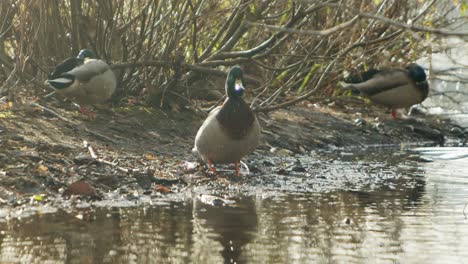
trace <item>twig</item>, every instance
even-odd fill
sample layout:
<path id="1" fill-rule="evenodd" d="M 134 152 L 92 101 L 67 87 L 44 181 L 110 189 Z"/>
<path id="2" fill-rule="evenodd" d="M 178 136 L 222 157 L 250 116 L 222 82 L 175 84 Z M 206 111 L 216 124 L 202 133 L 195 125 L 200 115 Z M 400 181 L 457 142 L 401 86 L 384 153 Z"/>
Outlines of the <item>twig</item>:
<path id="1" fill-rule="evenodd" d="M 93 159 L 97 159 L 98 157 L 95 152 L 93 148 L 88 142 L 89 141 L 84 140 L 83 143 L 84 147 L 87 148 L 90 154 Z"/>
<path id="2" fill-rule="evenodd" d="M 235 58 L 237 59 L 225 60 L 215 60 L 205 61 L 201 63 L 193 64 L 196 66 L 208 67 L 225 66 L 235 65 L 247 62 L 251 60 L 250 58 Z"/>
<path id="3" fill-rule="evenodd" d="M 254 109 L 255 112 L 267 112 L 287 107 L 295 104 L 306 99 L 315 93 L 322 83 L 324 77 L 328 72 L 337 60 L 333 60 L 333 61 L 329 63 L 329 64 L 323 72 L 314 88 L 309 91 L 306 93 L 294 99 L 279 104 L 258 109 Z"/>
<path id="4" fill-rule="evenodd" d="M 124 148 L 122 147 L 117 154 L 117 156 L 113 159 L 112 163 L 115 163 L 118 159 L 122 152 Z"/>
<path id="5" fill-rule="evenodd" d="M 435 96 L 443 96 L 449 99 L 449 101 L 450 101 L 455 104 L 458 105 L 462 104 L 461 103 L 461 100 L 457 100 L 453 97 L 447 94 L 441 93 L 437 93 L 439 94 L 434 94 L 430 97 Z"/>
<path id="6" fill-rule="evenodd" d="M 151 61 L 145 61 L 129 62 L 121 63 L 123 62 L 112 64 L 110 67 L 113 69 L 120 69 L 129 68 L 146 66 L 165 67 L 171 67 L 175 64 L 174 63 L 167 61 L 157 60 L 153 60 Z"/>
<path id="7" fill-rule="evenodd" d="M 219 70 L 209 67 L 220 66 L 227 66 L 234 65 L 250 60 L 245 58 L 240 58 L 235 60 L 229 61 L 209 61 L 205 63 L 193 64 L 180 63 L 180 68 L 185 68 L 191 71 L 222 77 L 227 77 L 227 72 Z M 113 69 L 120 69 L 138 67 L 148 66 L 159 67 L 163 67 L 170 68 L 175 66 L 174 62 L 158 60 L 153 60 L 151 61 L 145 61 L 118 63 L 112 64 L 111 67 Z M 245 78 L 248 82 L 259 83 L 256 79 L 246 76 Z"/>
<path id="8" fill-rule="evenodd" d="M 378 20 L 387 24 L 404 29 L 415 31 L 426 32 L 440 35 L 449 36 L 458 36 L 462 37 L 464 36 L 468 36 L 468 31 L 456 31 L 437 28 L 431 28 L 420 26 L 415 25 L 411 23 L 405 23 L 399 22 L 381 15 L 373 14 L 357 11 L 358 17 L 362 17 L 370 19 Z M 429 5 L 427 5 L 425 10 L 415 17 L 415 20 L 423 15 L 428 9 L 431 6 L 436 2 L 432 1 Z M 338 6 L 338 4 L 334 3 L 329 3 L 328 6 Z M 347 6 L 348 9 L 356 11 L 354 8 Z M 311 2 L 310 1 L 303 1 L 305 2 Z"/>
<path id="9" fill-rule="evenodd" d="M 101 139 L 109 141 L 115 144 L 119 143 L 118 142 L 109 137 L 95 131 L 91 130 L 90 129 L 85 127 L 84 131 L 85 130 L 88 133 L 93 135 Z"/>
<path id="10" fill-rule="evenodd" d="M 308 35 L 312 35 L 327 36 L 336 32 L 341 31 L 341 30 L 354 24 L 359 18 L 359 16 L 355 16 L 354 18 L 348 21 L 328 29 L 318 31 L 310 30 L 301 30 L 293 28 L 281 27 L 252 22 L 247 22 L 246 21 L 247 25 L 252 26 L 263 27 L 270 30 L 291 33 L 295 33 Z"/>
<path id="11" fill-rule="evenodd" d="M 238 5 L 231 14 L 229 18 L 225 21 L 220 29 L 208 46 L 201 54 L 199 59 L 203 60 L 206 59 L 209 55 L 213 48 L 221 37 L 226 31 L 228 27 L 231 23 L 234 18 L 237 17 L 242 1 L 239 1 Z"/>
<path id="12" fill-rule="evenodd" d="M 0 94 L 2 94 L 4 89 L 5 89 L 6 86 L 10 83 L 12 79 L 15 75 L 17 70 L 17 64 L 15 64 L 13 69 L 2 86 L 0 88 Z"/>
<path id="13" fill-rule="evenodd" d="M 42 97 L 44 98 L 48 98 L 52 96 L 57 92 L 53 91 L 48 94 Z"/>
<path id="14" fill-rule="evenodd" d="M 210 60 L 219 59 L 224 60 L 229 58 L 244 57 L 251 57 L 263 51 L 269 47 L 274 41 L 277 37 L 274 35 L 256 47 L 252 48 L 253 49 L 239 51 L 221 52 L 215 54 L 208 59 Z M 249 23 L 251 22 L 247 22 L 245 23 Z"/>
<path id="15" fill-rule="evenodd" d="M 127 173 L 131 171 L 133 172 L 138 170 L 128 169 L 124 168 L 120 166 L 118 166 L 118 164 L 113 162 L 107 161 L 98 157 L 92 146 L 85 140 L 83 142 L 84 147 L 87 148 L 92 158 L 96 161 L 100 163 L 112 166 L 116 168 L 120 171 Z"/>
<path id="16" fill-rule="evenodd" d="M 465 210 L 468 204 L 468 203 L 465 203 L 465 205 L 463 209 L 463 213 L 465 217 L 466 220 L 466 215 Z"/>
<path id="17" fill-rule="evenodd" d="M 35 102 L 30 103 L 31 106 L 37 107 L 44 111 L 49 113 L 63 121 L 64 121 L 68 123 L 77 125 L 75 123 L 62 116 L 56 112 L 50 109 Z"/>
<path id="18" fill-rule="evenodd" d="M 205 67 L 194 65 L 186 65 L 188 64 L 184 65 L 190 70 L 193 71 L 206 74 L 222 77 L 224 77 L 224 79 L 227 75 L 227 73 L 228 72 L 215 69 Z M 244 76 L 244 78 L 247 82 L 252 83 L 258 84 L 260 82 L 256 79 L 252 78 L 248 76 Z"/>
<path id="19" fill-rule="evenodd" d="M 192 17 L 193 22 L 192 35 L 192 46 L 193 52 L 192 50 L 193 56 L 193 60 L 194 62 L 198 62 L 197 46 L 197 34 L 199 33 L 197 29 L 197 12 L 192 2 L 190 0 L 187 2 L 193 14 L 193 19 Z"/>
<path id="20" fill-rule="evenodd" d="M 359 12 L 359 16 L 362 17 L 378 20 L 391 25 L 397 27 L 414 31 L 418 31 L 431 33 L 446 36 L 458 36 L 462 37 L 464 36 L 468 36 L 468 31 L 455 31 L 443 29 L 435 28 L 431 28 L 420 26 L 415 25 L 411 23 L 412 24 L 408 24 L 396 21 L 383 16 L 372 14 L 361 12 Z"/>

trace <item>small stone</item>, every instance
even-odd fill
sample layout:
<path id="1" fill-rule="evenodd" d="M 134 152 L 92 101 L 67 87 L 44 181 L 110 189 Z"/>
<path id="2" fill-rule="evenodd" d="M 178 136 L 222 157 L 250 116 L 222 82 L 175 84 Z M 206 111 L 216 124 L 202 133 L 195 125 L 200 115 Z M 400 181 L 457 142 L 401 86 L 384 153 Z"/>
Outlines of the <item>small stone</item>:
<path id="1" fill-rule="evenodd" d="M 277 172 L 277 174 L 282 175 L 288 175 L 288 173 L 284 168 L 280 168 Z"/>
<path id="2" fill-rule="evenodd" d="M 297 166 L 294 166 L 292 169 L 292 171 L 297 172 L 306 172 L 306 169 L 301 165 Z"/>
<path id="3" fill-rule="evenodd" d="M 383 129 L 384 128 L 384 124 L 380 122 L 379 122 L 375 124 L 375 128 L 379 130 Z"/>
<path id="4" fill-rule="evenodd" d="M 293 154 L 293 152 L 287 149 L 281 149 L 277 151 L 273 154 L 276 154 L 278 156 L 285 157 L 292 156 Z"/>
<path id="5" fill-rule="evenodd" d="M 365 121 L 363 119 L 359 118 L 358 118 L 354 120 L 354 124 L 358 127 L 360 127 L 364 125 L 365 123 Z"/>

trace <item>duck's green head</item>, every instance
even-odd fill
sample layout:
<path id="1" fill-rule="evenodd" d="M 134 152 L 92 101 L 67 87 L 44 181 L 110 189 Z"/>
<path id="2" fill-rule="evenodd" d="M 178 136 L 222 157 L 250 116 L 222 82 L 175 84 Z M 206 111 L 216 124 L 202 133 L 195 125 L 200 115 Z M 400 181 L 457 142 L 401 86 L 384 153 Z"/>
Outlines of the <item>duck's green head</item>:
<path id="1" fill-rule="evenodd" d="M 407 65 L 406 68 L 408 71 L 409 76 L 413 81 L 418 82 L 422 82 L 426 81 L 426 75 L 424 70 L 422 67 L 415 63 L 411 63 Z"/>
<path id="2" fill-rule="evenodd" d="M 243 73 L 240 67 L 236 66 L 235 66 L 233 67 L 232 67 L 228 74 L 226 81 L 226 92 L 229 98 L 237 97 L 241 97 L 243 94 L 245 88 L 245 84 L 243 76 Z"/>
<path id="3" fill-rule="evenodd" d="M 92 51 L 88 49 L 82 49 L 79 53 L 77 57 L 78 58 L 84 59 L 89 58 L 96 58 L 96 54 Z"/>

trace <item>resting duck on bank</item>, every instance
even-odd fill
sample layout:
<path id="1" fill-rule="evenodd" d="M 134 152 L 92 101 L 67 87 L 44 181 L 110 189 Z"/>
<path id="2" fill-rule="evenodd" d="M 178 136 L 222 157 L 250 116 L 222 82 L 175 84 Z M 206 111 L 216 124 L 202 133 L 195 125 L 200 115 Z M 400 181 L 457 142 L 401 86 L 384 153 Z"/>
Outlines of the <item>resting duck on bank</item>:
<path id="1" fill-rule="evenodd" d="M 235 175 L 239 176 L 239 170 L 238 165 L 242 157 L 250 153 L 257 147 L 260 138 L 261 128 L 257 119 L 247 103 L 243 100 L 242 96 L 245 88 L 243 74 L 240 67 L 235 66 L 228 73 L 225 86 L 227 97 L 223 105 L 219 106 L 212 110 L 198 131 L 195 140 L 195 145 L 192 151 L 198 153 L 204 161 L 208 163 L 211 172 L 215 173 L 213 164 L 235 163 Z"/>
<path id="2" fill-rule="evenodd" d="M 79 104 L 81 113 L 85 113 L 86 111 L 83 105 L 89 105 L 102 103 L 110 99 L 116 88 L 116 77 L 108 64 L 102 60 L 96 59 L 94 53 L 88 49 L 84 49 L 79 52 L 78 56 L 69 58 L 60 63 L 49 76 L 47 82 L 57 93 L 62 95 L 74 102 Z"/>
<path id="3" fill-rule="evenodd" d="M 396 114 L 395 110 L 399 108 L 408 108 L 425 100 L 429 91 L 429 87 L 426 79 L 426 75 L 423 68 L 417 64 L 411 63 L 403 69 L 396 69 L 380 70 L 372 69 L 348 78 L 342 84 L 344 89 L 358 92 L 362 95 L 368 97 L 372 102 L 386 106 L 392 109 L 392 116 L 396 119 Z"/>

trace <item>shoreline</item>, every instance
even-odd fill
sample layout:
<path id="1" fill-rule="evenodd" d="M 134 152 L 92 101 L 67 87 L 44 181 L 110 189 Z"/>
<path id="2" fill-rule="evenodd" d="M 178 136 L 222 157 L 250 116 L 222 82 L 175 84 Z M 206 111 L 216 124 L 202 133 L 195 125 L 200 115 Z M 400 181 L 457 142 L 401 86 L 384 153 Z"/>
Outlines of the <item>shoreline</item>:
<path id="1" fill-rule="evenodd" d="M 253 155 L 244 160 L 251 168 L 251 175 L 238 179 L 233 178 L 230 166 L 223 177 L 214 177 L 208 174 L 206 168 L 197 163 L 191 152 L 195 135 L 204 118 L 192 111 L 169 112 L 142 106 L 117 107 L 110 111 L 99 111 L 95 119 L 89 120 L 76 111 L 52 104 L 46 106 L 69 121 L 65 121 L 38 107 L 21 106 L 4 111 L 4 117 L 0 119 L 0 166 L 0 205 L 3 209 L 38 204 L 53 203 L 67 191 L 74 182 L 83 181 L 90 185 L 82 189 L 72 190 L 69 194 L 84 194 L 83 200 L 102 199 L 103 194 L 116 192 L 131 200 L 134 193 L 141 197 L 163 196 L 168 193 L 182 194 L 211 181 L 224 181 L 223 188 L 231 184 L 241 184 L 255 180 L 255 175 L 263 173 L 256 162 L 266 163 L 279 157 L 307 156 L 317 150 L 358 149 L 373 146 L 399 146 L 407 144 L 421 144 L 442 145 L 448 138 L 453 143 L 464 141 L 453 123 L 435 116 L 425 116 L 416 120 L 393 120 L 390 114 L 377 107 L 343 100 L 331 100 L 326 104 L 306 101 L 298 105 L 258 116 L 263 130 L 261 143 Z M 273 161 L 271 171 L 278 171 Z M 93 195 L 89 195 L 91 187 Z"/>

